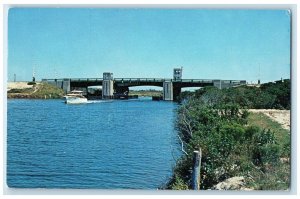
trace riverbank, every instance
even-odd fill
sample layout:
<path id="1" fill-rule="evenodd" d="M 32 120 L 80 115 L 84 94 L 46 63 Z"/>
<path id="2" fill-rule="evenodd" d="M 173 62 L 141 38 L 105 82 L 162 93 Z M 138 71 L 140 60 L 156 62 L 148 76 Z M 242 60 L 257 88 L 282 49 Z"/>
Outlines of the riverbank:
<path id="1" fill-rule="evenodd" d="M 9 99 L 13 98 L 30 99 L 57 99 L 62 98 L 64 94 L 63 90 L 54 86 L 44 83 L 37 82 L 34 84 L 32 84 L 28 82 L 10 82 L 8 83 L 7 92 L 7 98 Z"/>
<path id="2" fill-rule="evenodd" d="M 158 96 L 162 96 L 162 91 L 150 90 L 130 90 L 129 93 L 129 95 L 139 95 L 137 96 L 142 97 L 149 96 L 147 97 Z"/>
<path id="3" fill-rule="evenodd" d="M 173 171 L 173 175 L 166 185 L 165 189 L 196 189 L 209 190 L 213 189 L 222 190 L 288 190 L 290 187 L 290 155 L 291 151 L 290 128 L 290 86 L 287 81 L 281 83 L 262 85 L 261 88 L 255 88 L 241 87 L 218 90 L 214 88 L 205 88 L 193 94 L 188 92 L 189 96 L 185 97 L 177 112 L 176 127 L 178 130 L 178 142 L 181 144 L 182 156 L 178 161 Z M 201 166 L 194 159 L 195 151 L 201 151 Z M 195 188 L 193 179 L 199 179 L 198 184 L 199 188 Z M 193 176 L 199 171 L 198 177 Z M 200 170 L 196 170 L 197 166 Z"/>

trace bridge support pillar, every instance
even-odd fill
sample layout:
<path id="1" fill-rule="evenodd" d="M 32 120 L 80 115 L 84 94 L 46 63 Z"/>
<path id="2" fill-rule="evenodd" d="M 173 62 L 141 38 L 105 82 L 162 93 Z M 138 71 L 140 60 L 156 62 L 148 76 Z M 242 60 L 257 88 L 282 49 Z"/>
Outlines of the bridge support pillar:
<path id="1" fill-rule="evenodd" d="M 62 84 L 62 88 L 66 94 L 67 93 L 70 92 L 70 79 L 65 78 L 64 80 L 63 78 Z"/>
<path id="2" fill-rule="evenodd" d="M 222 87 L 222 80 L 213 80 L 213 85 L 218 88 L 221 89 Z"/>
<path id="3" fill-rule="evenodd" d="M 103 73 L 102 91 L 102 99 L 112 99 L 113 97 L 114 88 L 113 85 L 113 73 Z"/>
<path id="4" fill-rule="evenodd" d="M 163 83 L 163 100 L 169 101 L 173 101 L 173 83 L 170 81 L 166 81 L 164 82 Z"/>

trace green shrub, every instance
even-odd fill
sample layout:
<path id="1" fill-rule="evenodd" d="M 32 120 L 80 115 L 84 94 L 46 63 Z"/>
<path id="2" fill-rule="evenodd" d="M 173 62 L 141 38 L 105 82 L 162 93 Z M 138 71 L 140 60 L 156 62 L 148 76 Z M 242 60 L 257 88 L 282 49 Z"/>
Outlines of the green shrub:
<path id="1" fill-rule="evenodd" d="M 182 140 L 183 140 L 187 154 L 182 157 L 177 163 L 172 177 L 169 182 L 167 187 L 171 189 L 182 189 L 191 188 L 192 159 L 193 151 L 201 148 L 202 152 L 201 169 L 201 189 L 208 189 L 219 182 L 233 176 L 243 176 L 247 177 L 247 183 L 256 189 L 273 189 L 285 187 L 289 185 L 289 177 L 285 175 L 290 171 L 284 169 L 289 165 L 283 165 L 279 162 L 280 157 L 289 157 L 290 151 L 290 141 L 287 136 L 276 134 L 276 138 L 273 131 L 265 130 L 251 125 L 247 127 L 250 114 L 245 108 L 258 108 L 289 107 L 288 103 L 282 103 L 283 99 L 289 99 L 289 94 L 288 83 L 284 84 L 279 84 L 275 84 L 265 85 L 260 88 L 254 87 L 243 87 L 224 89 L 220 90 L 214 87 L 209 87 L 200 89 L 193 94 L 189 93 L 185 93 L 185 97 L 177 113 L 176 127 Z M 276 183 L 283 175 L 284 179 L 282 184 Z M 282 93 L 278 91 L 284 89 Z M 281 95 L 286 96 L 281 99 Z M 271 185 L 275 181 L 275 185 Z M 276 171 L 279 171 L 278 176 Z"/>
<path id="2" fill-rule="evenodd" d="M 171 185 L 171 189 L 174 190 L 188 190 L 189 187 L 188 186 L 184 181 L 184 180 L 180 178 L 180 177 L 176 175 L 175 178 L 175 182 Z"/>
<path id="3" fill-rule="evenodd" d="M 27 85 L 36 85 L 36 82 L 28 82 Z"/>
<path id="4" fill-rule="evenodd" d="M 277 164 L 279 160 L 280 156 L 280 149 L 277 143 L 275 138 L 274 133 L 269 130 L 264 130 L 257 132 L 253 137 L 253 145 L 252 156 L 254 164 L 257 165 L 262 166 L 266 164 Z"/>

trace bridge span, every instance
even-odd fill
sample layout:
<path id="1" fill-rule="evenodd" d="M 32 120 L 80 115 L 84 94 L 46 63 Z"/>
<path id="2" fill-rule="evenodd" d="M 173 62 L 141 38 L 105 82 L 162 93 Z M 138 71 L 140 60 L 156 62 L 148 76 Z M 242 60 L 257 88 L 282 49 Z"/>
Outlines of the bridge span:
<path id="1" fill-rule="evenodd" d="M 180 94 L 181 88 L 190 87 L 197 87 L 214 86 L 220 89 L 225 88 L 237 86 L 241 85 L 246 84 L 246 80 L 231 80 L 209 79 L 182 79 L 180 70 L 180 74 L 176 73 L 174 68 L 174 79 L 162 78 L 113 78 L 113 73 L 103 73 L 103 78 L 74 78 L 52 79 L 42 79 L 42 81 L 56 86 L 63 89 L 66 93 L 70 91 L 75 89 L 86 90 L 91 86 L 102 86 L 102 99 L 112 99 L 116 95 L 129 94 L 129 87 L 138 86 L 157 86 L 163 88 L 163 100 L 170 100 L 168 101 L 176 100 Z"/>

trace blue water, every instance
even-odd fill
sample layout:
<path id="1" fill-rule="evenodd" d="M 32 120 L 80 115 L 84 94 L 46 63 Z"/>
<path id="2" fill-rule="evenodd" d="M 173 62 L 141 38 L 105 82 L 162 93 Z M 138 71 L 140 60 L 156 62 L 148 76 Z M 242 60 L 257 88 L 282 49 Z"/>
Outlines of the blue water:
<path id="1" fill-rule="evenodd" d="M 7 183 L 9 187 L 36 188 L 89 188 L 112 189 L 155 189 L 166 182 L 171 175 L 175 160 L 180 154 L 174 123 L 176 104 L 171 102 L 155 101 L 144 99 L 121 101 L 96 101 L 79 105 L 68 105 L 59 100 L 8 100 L 8 113 L 7 118 L 8 122 L 7 141 Z"/>

